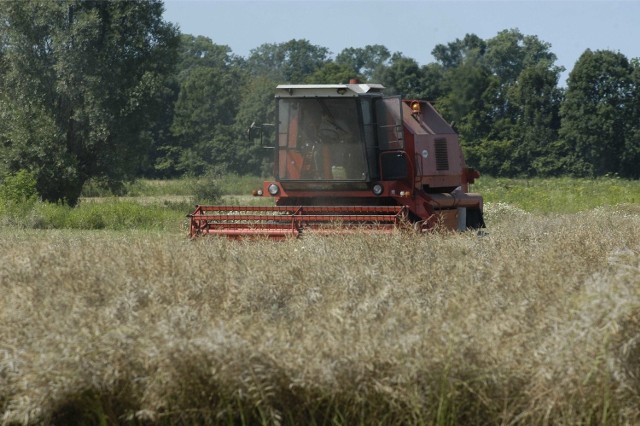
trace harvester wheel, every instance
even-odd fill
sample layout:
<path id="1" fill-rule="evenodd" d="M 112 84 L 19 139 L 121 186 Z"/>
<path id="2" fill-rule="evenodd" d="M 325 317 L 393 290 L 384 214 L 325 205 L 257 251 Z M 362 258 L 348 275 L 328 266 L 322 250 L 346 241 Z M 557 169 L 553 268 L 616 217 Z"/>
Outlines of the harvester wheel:
<path id="1" fill-rule="evenodd" d="M 420 220 L 413 223 L 413 228 L 416 233 L 422 233 L 428 230 L 429 226 L 428 225 L 428 219 L 424 220 Z"/>
<path id="2" fill-rule="evenodd" d="M 482 211 L 479 209 L 467 209 L 466 225 L 467 229 L 471 229 L 478 230 L 486 227 L 485 224 Z"/>

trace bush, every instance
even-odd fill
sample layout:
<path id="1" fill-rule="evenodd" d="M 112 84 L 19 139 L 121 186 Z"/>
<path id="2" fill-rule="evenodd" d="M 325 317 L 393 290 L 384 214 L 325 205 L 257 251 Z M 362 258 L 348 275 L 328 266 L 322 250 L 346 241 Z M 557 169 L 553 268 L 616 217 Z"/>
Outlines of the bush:
<path id="1" fill-rule="evenodd" d="M 193 181 L 191 191 L 194 199 L 194 203 L 199 204 L 215 204 L 219 202 L 222 194 L 218 182 L 218 176 L 213 173 L 207 173 L 204 177 Z"/>
<path id="2" fill-rule="evenodd" d="M 15 205 L 28 203 L 33 204 L 38 198 L 36 187 L 36 178 L 34 174 L 23 169 L 14 174 L 8 175 L 4 180 L 0 186 L 0 199 L 5 205 L 10 204 L 14 204 Z"/>
<path id="3" fill-rule="evenodd" d="M 111 185 L 104 179 L 95 178 L 91 178 L 85 182 L 82 189 L 81 196 L 86 197 L 103 197 L 117 195 L 126 195 L 126 190 L 123 186 Z"/>
<path id="4" fill-rule="evenodd" d="M 5 220 L 14 221 L 24 216 L 35 204 L 38 199 L 38 194 L 36 188 L 36 179 L 34 174 L 25 170 L 21 170 L 16 173 L 6 176 L 0 185 L 0 214 Z"/>

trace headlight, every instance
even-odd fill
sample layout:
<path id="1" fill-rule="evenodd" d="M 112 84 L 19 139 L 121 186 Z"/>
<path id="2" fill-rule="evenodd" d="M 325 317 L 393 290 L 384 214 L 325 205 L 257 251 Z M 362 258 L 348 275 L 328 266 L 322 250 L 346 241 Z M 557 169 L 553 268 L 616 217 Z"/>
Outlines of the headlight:
<path id="1" fill-rule="evenodd" d="M 268 187 L 268 192 L 273 196 L 277 195 L 279 191 L 279 189 L 278 185 L 271 183 Z"/>
<path id="2" fill-rule="evenodd" d="M 375 184 L 372 189 L 374 195 L 379 196 L 384 192 L 384 189 L 382 185 L 380 184 Z"/>

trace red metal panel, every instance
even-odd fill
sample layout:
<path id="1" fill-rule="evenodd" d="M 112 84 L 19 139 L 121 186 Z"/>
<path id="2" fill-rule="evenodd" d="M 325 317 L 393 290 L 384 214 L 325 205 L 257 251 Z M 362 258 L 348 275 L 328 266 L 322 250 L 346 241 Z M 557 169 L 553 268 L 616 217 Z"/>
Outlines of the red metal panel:
<path id="1" fill-rule="evenodd" d="M 401 206 L 276 206 L 270 207 L 248 206 L 198 206 L 190 216 L 190 236 L 207 235 L 221 235 L 230 238 L 257 237 L 279 238 L 296 237 L 305 231 L 323 233 L 353 232 L 359 230 L 370 232 L 390 232 L 402 222 L 405 216 L 405 207 Z"/>

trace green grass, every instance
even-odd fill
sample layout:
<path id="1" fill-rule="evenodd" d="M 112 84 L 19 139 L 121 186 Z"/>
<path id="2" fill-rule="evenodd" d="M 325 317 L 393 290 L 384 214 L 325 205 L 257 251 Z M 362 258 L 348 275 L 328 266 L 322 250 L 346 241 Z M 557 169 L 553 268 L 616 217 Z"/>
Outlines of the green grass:
<path id="1" fill-rule="evenodd" d="M 614 206 L 624 204 L 640 204 L 640 181 L 635 181 L 612 178 L 588 179 L 561 178 L 543 179 L 511 179 L 487 177 L 483 176 L 472 186 L 471 191 L 481 193 L 486 203 L 506 203 L 530 212 L 543 213 L 573 213 L 604 206 Z"/>
<path id="2" fill-rule="evenodd" d="M 225 177 L 219 181 L 219 187 L 223 195 L 251 195 L 254 189 L 261 189 L 263 185 L 264 178 L 251 176 L 245 176 L 231 175 Z"/>
<path id="3" fill-rule="evenodd" d="M 38 202 L 20 209 L 14 208 L 0 217 L 0 225 L 9 228 L 44 229 L 110 230 L 116 231 L 123 230 L 160 230 L 170 232 L 186 232 L 186 214 L 194 208 L 188 203 L 142 204 L 129 200 L 122 200 L 115 198 L 110 198 L 101 202 L 84 202 L 73 208 L 63 205 Z"/>
<path id="4" fill-rule="evenodd" d="M 158 205 L 141 205 L 133 201 L 123 201 L 115 200 L 107 203 L 88 203 L 77 208 L 47 204 L 40 205 L 34 210 L 32 218 L 37 228 L 64 229 L 99 229 L 122 230 L 130 229 L 179 231 L 185 216 L 182 203 L 175 206 L 168 205 L 164 206 Z"/>
<path id="5" fill-rule="evenodd" d="M 140 179 L 126 186 L 126 193 L 130 196 L 171 196 L 175 195 L 188 196 L 193 196 L 195 187 L 199 185 L 211 185 L 215 186 L 221 195 L 251 195 L 253 189 L 262 188 L 263 178 L 252 176 L 241 176 L 232 174 L 216 178 L 187 178 L 168 180 L 158 180 Z"/>
<path id="6" fill-rule="evenodd" d="M 194 204 L 222 204 L 239 205 L 250 204 L 273 205 L 273 200 L 267 197 L 255 198 L 250 195 L 252 190 L 262 186 L 262 177 L 228 175 L 214 180 L 187 178 L 175 180 L 139 180 L 127 186 L 127 197 L 116 197 L 106 193 L 98 197 L 95 187 L 89 186 L 87 193 L 95 196 L 84 196 L 77 207 L 71 208 L 65 206 L 31 201 L 25 206 L 15 205 L 4 209 L 0 202 L 0 223 L 7 226 L 42 229 L 109 229 L 113 230 L 132 229 L 163 230 L 170 232 L 185 231 L 185 216 L 192 211 Z M 507 206 L 533 213 L 574 213 L 601 207 L 628 206 L 626 210 L 637 211 L 634 206 L 640 205 L 640 182 L 611 178 L 605 178 L 592 180 L 564 178 L 550 179 L 509 179 L 482 177 L 472 186 L 471 191 L 481 193 L 487 205 L 497 205 L 490 214 L 499 214 Z"/>

